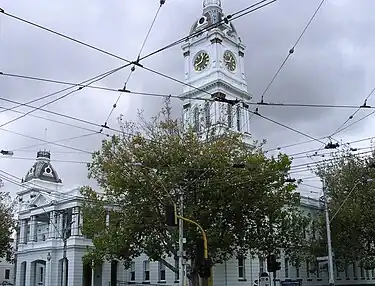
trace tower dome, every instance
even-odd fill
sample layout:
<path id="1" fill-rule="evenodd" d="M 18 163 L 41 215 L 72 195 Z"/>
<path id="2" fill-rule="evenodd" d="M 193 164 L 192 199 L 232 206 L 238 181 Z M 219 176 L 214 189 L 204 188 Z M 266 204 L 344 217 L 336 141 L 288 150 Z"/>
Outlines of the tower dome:
<path id="1" fill-rule="evenodd" d="M 238 38 L 236 30 L 232 22 L 224 23 L 223 19 L 225 17 L 223 13 L 221 4 L 221 0 L 203 0 L 203 11 L 202 15 L 192 26 L 190 31 L 190 35 L 194 34 L 202 30 L 215 24 L 222 23 L 216 27 L 214 27 L 226 32 L 229 37 Z"/>
<path id="2" fill-rule="evenodd" d="M 55 183 L 62 183 L 62 181 L 53 167 L 50 161 L 51 155 L 50 151 L 43 150 L 45 151 L 38 151 L 37 154 L 36 161 L 28 172 L 23 180 L 23 182 L 27 182 L 32 180 L 37 179 L 44 181 Z"/>

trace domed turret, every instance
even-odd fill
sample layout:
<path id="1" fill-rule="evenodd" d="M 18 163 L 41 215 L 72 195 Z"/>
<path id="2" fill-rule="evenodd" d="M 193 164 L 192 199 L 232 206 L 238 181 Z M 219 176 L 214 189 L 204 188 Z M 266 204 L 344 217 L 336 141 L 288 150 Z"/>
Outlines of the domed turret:
<path id="1" fill-rule="evenodd" d="M 27 182 L 33 180 L 33 179 L 37 179 L 54 183 L 62 183 L 62 181 L 59 177 L 57 173 L 50 163 L 51 153 L 48 151 L 38 151 L 37 154 L 36 162 L 34 164 L 28 172 L 23 180 L 23 182 Z"/>
<path id="2" fill-rule="evenodd" d="M 203 10 L 202 17 L 191 26 L 190 35 L 194 34 L 197 32 L 213 25 L 221 22 L 223 24 L 216 27 L 219 29 L 226 32 L 228 36 L 232 37 L 237 38 L 237 32 L 234 26 L 231 22 L 227 23 L 222 22 L 225 17 L 223 13 L 221 4 L 221 0 L 203 0 Z"/>

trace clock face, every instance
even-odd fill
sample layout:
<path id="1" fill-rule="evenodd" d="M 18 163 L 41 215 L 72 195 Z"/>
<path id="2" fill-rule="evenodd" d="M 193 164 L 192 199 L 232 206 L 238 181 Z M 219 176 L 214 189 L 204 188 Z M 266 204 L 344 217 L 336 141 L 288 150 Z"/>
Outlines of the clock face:
<path id="1" fill-rule="evenodd" d="M 205 52 L 199 52 L 195 58 L 194 63 L 194 67 L 196 71 L 202 71 L 207 68 L 210 58 L 209 60 L 209 55 Z"/>
<path id="2" fill-rule="evenodd" d="M 235 57 L 233 53 L 229 51 L 226 51 L 223 56 L 225 68 L 226 67 L 229 71 L 234 72 L 236 69 L 236 61 Z"/>

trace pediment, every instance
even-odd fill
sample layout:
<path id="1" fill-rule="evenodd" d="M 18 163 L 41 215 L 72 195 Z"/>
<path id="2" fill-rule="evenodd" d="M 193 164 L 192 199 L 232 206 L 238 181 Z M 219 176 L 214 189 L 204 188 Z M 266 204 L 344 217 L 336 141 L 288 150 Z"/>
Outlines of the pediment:
<path id="1" fill-rule="evenodd" d="M 44 206 L 51 203 L 51 200 L 43 195 L 44 194 L 38 194 L 36 197 L 31 200 L 30 201 L 30 207 L 37 207 Z"/>

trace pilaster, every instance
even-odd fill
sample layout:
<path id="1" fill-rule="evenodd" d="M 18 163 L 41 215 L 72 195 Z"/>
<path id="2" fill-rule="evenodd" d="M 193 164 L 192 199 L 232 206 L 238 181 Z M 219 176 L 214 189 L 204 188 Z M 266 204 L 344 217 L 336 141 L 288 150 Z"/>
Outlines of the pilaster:
<path id="1" fill-rule="evenodd" d="M 55 223 L 55 211 L 53 211 L 49 213 L 49 229 L 48 238 L 51 239 L 55 238 L 56 236 L 56 229 L 57 225 Z"/>
<path id="2" fill-rule="evenodd" d="M 29 241 L 31 242 L 35 242 L 36 240 L 36 231 L 37 223 L 36 218 L 35 216 L 31 216 L 30 222 L 30 226 Z"/>

